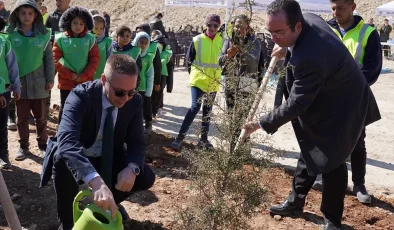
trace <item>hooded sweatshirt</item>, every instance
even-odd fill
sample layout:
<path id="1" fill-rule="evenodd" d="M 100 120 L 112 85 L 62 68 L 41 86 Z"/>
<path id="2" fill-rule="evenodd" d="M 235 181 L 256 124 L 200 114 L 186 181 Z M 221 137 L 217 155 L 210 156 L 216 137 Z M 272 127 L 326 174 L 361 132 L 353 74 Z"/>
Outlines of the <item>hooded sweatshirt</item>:
<path id="1" fill-rule="evenodd" d="M 139 91 L 145 92 L 145 97 L 150 97 L 152 93 L 153 89 L 154 71 L 153 67 L 153 63 L 154 55 L 150 53 L 147 53 L 150 42 L 150 37 L 147 33 L 143 32 L 138 32 L 132 43 L 133 46 L 137 46 L 140 39 L 145 37 L 148 41 L 148 45 L 146 49 L 145 50 L 141 50 L 141 54 L 142 68 L 140 74 L 140 78 Z"/>
<path id="2" fill-rule="evenodd" d="M 154 84 L 156 85 L 160 85 L 162 81 L 161 80 L 162 65 L 161 64 L 160 52 L 157 48 L 156 51 L 155 51 L 151 49 L 151 51 L 154 55 L 153 65 L 154 71 Z M 149 35 L 151 34 L 151 29 L 149 25 L 150 24 L 142 24 L 138 26 L 137 25 L 136 30 L 140 29 L 145 32 Z M 153 42 L 152 43 L 151 41 L 151 47 Z"/>
<path id="3" fill-rule="evenodd" d="M 20 0 L 11 14 L 9 18 L 9 26 L 7 30 L 8 35 L 7 39 L 11 42 L 11 45 L 15 53 L 18 65 L 20 80 L 22 88 L 21 91 L 21 99 L 41 99 L 49 96 L 49 91 L 45 90 L 46 83 L 53 83 L 55 74 L 53 57 L 52 52 L 52 48 L 50 44 L 50 31 L 44 25 L 42 17 L 37 17 L 33 23 L 32 29 L 27 36 L 20 30 L 20 22 L 17 16 L 17 9 L 22 6 L 29 6 L 35 9 L 37 14 L 41 15 L 35 0 Z M 27 48 L 30 52 L 26 53 Z M 28 45 L 32 43 L 36 45 Z"/>

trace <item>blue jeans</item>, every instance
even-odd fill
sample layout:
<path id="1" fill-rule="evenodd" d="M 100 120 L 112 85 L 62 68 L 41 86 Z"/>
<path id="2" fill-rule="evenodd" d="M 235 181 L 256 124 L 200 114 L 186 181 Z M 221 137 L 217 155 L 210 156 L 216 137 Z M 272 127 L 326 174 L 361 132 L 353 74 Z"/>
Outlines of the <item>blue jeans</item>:
<path id="1" fill-rule="evenodd" d="M 210 114 L 212 110 L 212 104 L 216 96 L 216 92 L 210 93 L 206 93 L 196 87 L 191 87 L 192 105 L 185 117 L 178 135 L 178 139 L 184 140 L 186 134 L 194 120 L 203 103 L 203 114 L 201 132 L 201 139 L 207 140 L 208 135 L 209 131 L 210 119 Z"/>

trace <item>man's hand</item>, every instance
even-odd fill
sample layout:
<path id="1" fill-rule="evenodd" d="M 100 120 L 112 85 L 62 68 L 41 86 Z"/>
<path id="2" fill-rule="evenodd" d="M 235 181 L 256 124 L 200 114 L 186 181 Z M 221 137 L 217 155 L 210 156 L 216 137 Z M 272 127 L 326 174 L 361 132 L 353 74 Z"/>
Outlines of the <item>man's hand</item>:
<path id="1" fill-rule="evenodd" d="M 259 129 L 260 129 L 260 126 L 258 122 L 256 121 L 252 121 L 254 122 L 249 122 L 244 125 L 243 128 L 246 132 L 245 133 L 245 138 L 249 137 L 250 135 Z"/>
<path id="2" fill-rule="evenodd" d="M 271 55 L 271 57 L 272 57 L 276 56 L 279 60 L 280 59 L 286 56 L 286 48 L 282 47 L 280 47 L 277 45 L 275 45 L 273 49 L 273 51 Z"/>
<path id="3" fill-rule="evenodd" d="M 21 97 L 21 93 L 17 93 L 13 92 L 14 101 L 16 101 L 20 99 Z"/>
<path id="4" fill-rule="evenodd" d="M 158 92 L 159 90 L 160 92 L 161 86 L 159 85 L 155 85 L 154 87 L 154 91 Z"/>
<path id="5" fill-rule="evenodd" d="M 55 83 L 46 83 L 45 88 L 46 91 L 49 91 L 53 88 L 54 84 Z"/>
<path id="6" fill-rule="evenodd" d="M 0 108 L 5 108 L 7 104 L 6 98 L 4 96 L 0 96 Z"/>
<path id="7" fill-rule="evenodd" d="M 110 210 L 112 218 L 115 218 L 117 210 L 117 207 L 112 193 L 109 188 L 108 188 L 104 182 L 101 177 L 95 177 L 95 178 L 91 180 L 88 184 L 92 189 L 93 196 L 94 202 L 96 205 L 104 211 Z"/>
<path id="8" fill-rule="evenodd" d="M 117 179 L 117 183 L 115 186 L 116 189 L 123 192 L 130 192 L 133 187 L 135 182 L 136 176 L 134 172 L 131 168 L 127 167 L 121 171 L 118 175 Z"/>
<path id="9" fill-rule="evenodd" d="M 227 57 L 230 58 L 234 57 L 239 51 L 239 49 L 235 47 L 232 47 L 228 49 L 227 52 Z"/>

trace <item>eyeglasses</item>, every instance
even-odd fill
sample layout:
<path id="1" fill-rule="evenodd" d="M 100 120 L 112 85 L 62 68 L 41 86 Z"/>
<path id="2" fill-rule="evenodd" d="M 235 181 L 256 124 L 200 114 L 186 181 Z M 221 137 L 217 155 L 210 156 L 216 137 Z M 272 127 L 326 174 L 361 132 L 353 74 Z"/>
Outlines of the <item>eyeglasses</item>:
<path id="1" fill-rule="evenodd" d="M 219 26 L 219 24 L 207 24 L 207 27 L 212 28 L 210 27 L 218 28 Z"/>
<path id="2" fill-rule="evenodd" d="M 273 37 L 274 37 L 274 36 L 278 38 L 282 38 L 284 37 L 286 32 L 290 29 L 290 25 L 287 29 L 279 32 L 270 32 Z"/>
<path id="3" fill-rule="evenodd" d="M 128 97 L 132 97 L 139 92 L 137 91 L 139 90 L 134 89 L 129 91 L 119 90 L 115 90 L 115 89 L 112 85 L 108 79 L 107 77 L 106 80 L 114 91 L 115 92 L 115 96 L 120 98 L 125 96 L 126 94 Z"/>

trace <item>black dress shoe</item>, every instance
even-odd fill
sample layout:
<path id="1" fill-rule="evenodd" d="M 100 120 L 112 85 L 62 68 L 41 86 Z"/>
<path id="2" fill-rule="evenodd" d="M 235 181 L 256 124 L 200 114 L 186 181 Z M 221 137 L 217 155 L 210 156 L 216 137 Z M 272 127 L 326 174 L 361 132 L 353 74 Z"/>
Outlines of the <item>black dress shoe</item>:
<path id="1" fill-rule="evenodd" d="M 301 215 L 303 212 L 303 206 L 299 206 L 286 200 L 282 203 L 278 205 L 271 206 L 269 209 L 270 213 L 277 215 L 284 215 L 282 216 L 291 215 Z"/>
<path id="2" fill-rule="evenodd" d="M 130 218 L 127 212 L 123 206 L 119 204 L 118 206 L 118 210 L 120 213 L 122 217 L 122 221 L 124 221 L 122 222 L 130 220 Z"/>
<path id="3" fill-rule="evenodd" d="M 323 230 L 340 230 L 340 228 L 336 227 L 332 222 L 326 219 L 325 222 L 324 227 L 323 225 Z"/>

